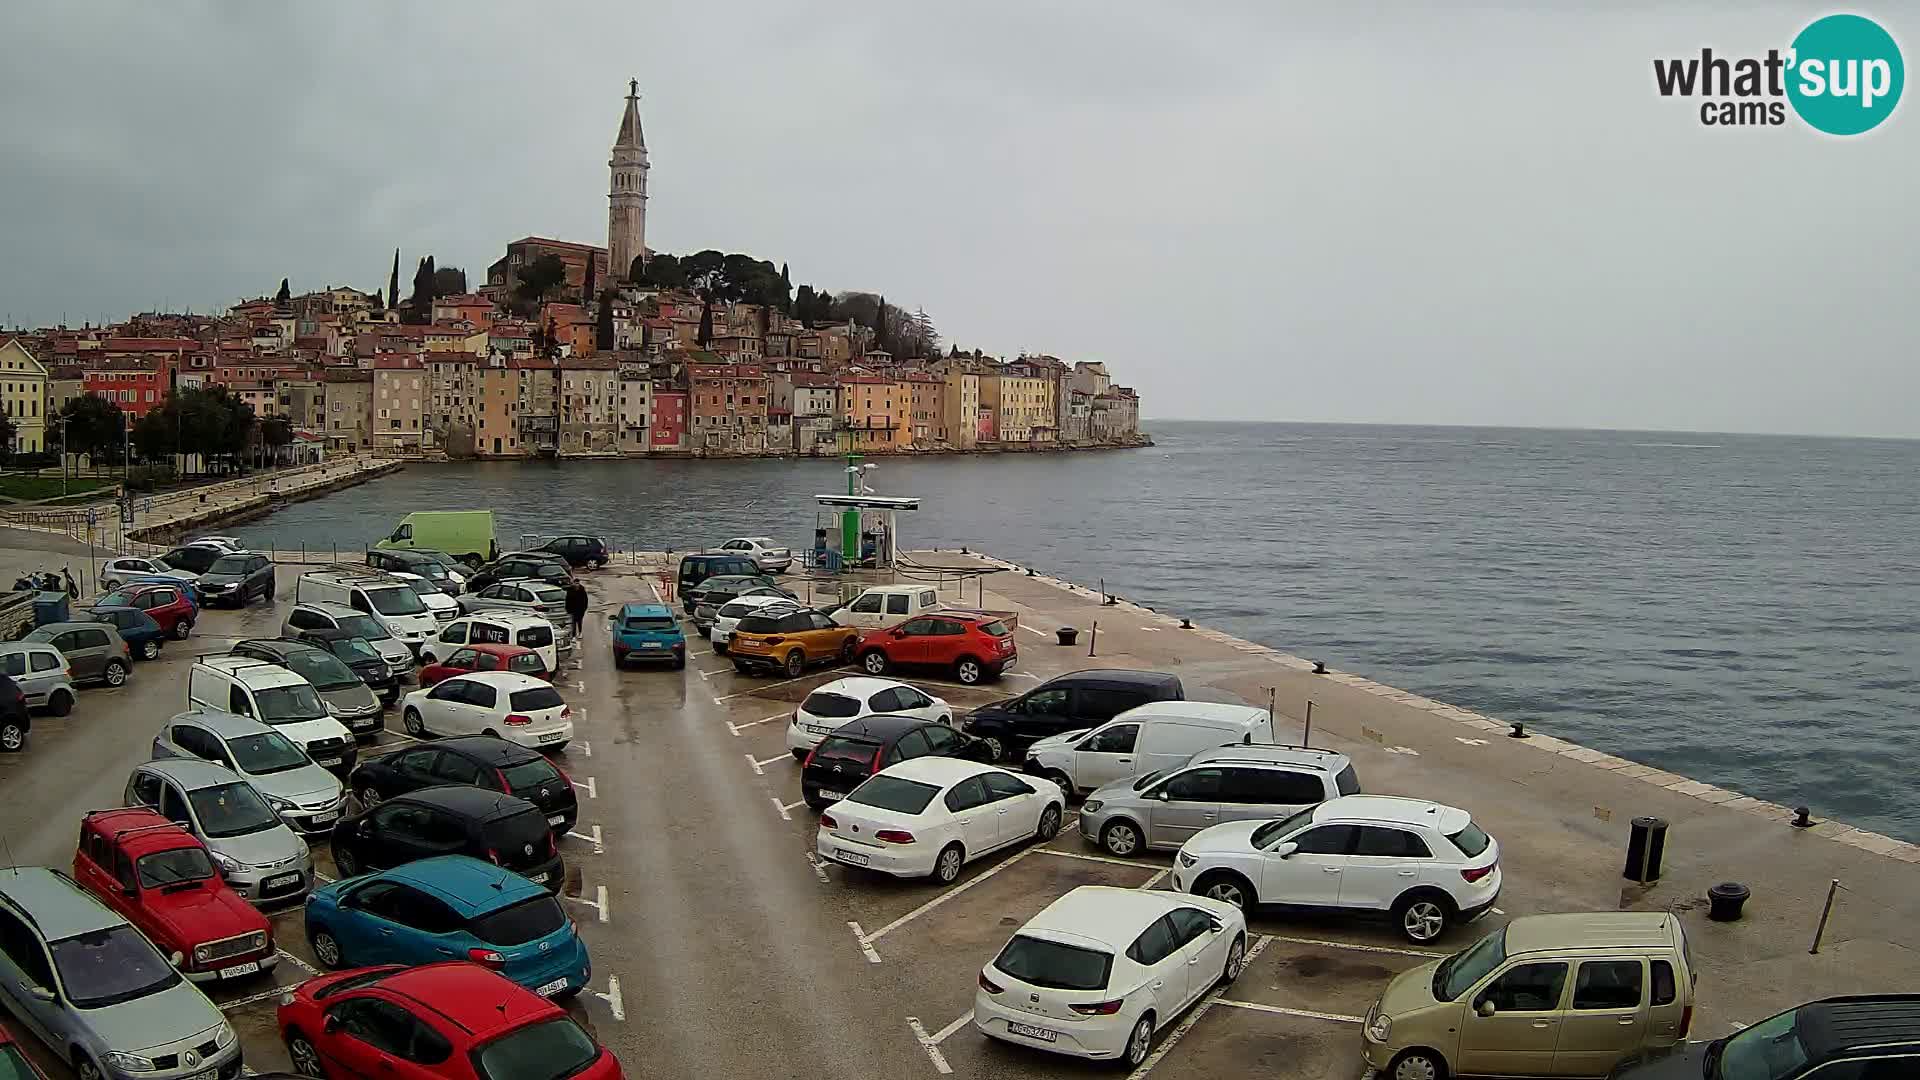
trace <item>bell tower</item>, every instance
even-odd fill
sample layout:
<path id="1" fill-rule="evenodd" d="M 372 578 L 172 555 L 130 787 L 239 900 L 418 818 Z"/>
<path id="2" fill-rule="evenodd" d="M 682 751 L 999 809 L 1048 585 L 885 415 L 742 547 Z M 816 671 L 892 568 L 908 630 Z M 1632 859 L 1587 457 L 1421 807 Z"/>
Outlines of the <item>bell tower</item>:
<path id="1" fill-rule="evenodd" d="M 625 280 L 635 257 L 646 253 L 645 238 L 648 162 L 638 107 L 637 80 L 630 80 L 630 92 L 626 99 L 623 116 L 609 162 L 610 174 L 608 234 L 609 273 L 614 281 Z"/>

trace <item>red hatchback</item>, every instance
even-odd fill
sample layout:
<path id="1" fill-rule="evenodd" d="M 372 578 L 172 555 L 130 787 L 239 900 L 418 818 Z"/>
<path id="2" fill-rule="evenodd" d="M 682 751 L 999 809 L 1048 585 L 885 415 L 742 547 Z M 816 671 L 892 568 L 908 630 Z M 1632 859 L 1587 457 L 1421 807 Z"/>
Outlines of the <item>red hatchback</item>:
<path id="1" fill-rule="evenodd" d="M 517 645 L 480 643 L 458 647 L 442 661 L 425 665 L 418 672 L 419 685 L 424 689 L 448 678 L 477 672 L 504 670 L 525 674 L 551 682 L 552 676 L 537 650 Z"/>
<path id="2" fill-rule="evenodd" d="M 998 677 L 1018 659 L 1011 618 L 997 613 L 944 609 L 925 613 L 892 628 L 871 630 L 862 636 L 856 648 L 857 662 L 868 673 L 879 677 L 895 667 L 937 668 L 951 671 L 958 682 L 969 685 Z"/>
<path id="3" fill-rule="evenodd" d="M 221 879 L 201 842 L 179 825 L 149 808 L 92 811 L 84 818 L 73 866 L 75 880 L 146 935 L 164 953 L 177 955 L 177 967 L 190 981 L 203 982 L 253 975 L 276 966 L 278 956 L 269 920 Z"/>
<path id="4" fill-rule="evenodd" d="M 128 583 L 97 601 L 95 606 L 121 606 L 137 608 L 145 612 L 158 623 L 164 633 L 176 640 L 184 640 L 190 635 L 197 611 L 181 586 L 159 583 Z"/>
<path id="5" fill-rule="evenodd" d="M 409 968 L 390 966 L 360 969 L 308 980 L 282 998 L 277 1020 L 295 1070 L 306 1076 L 329 1078 L 448 1078 L 452 1080 L 620 1080 L 623 1075 L 617 1059 L 552 1002 L 477 964 L 457 961 Z"/>

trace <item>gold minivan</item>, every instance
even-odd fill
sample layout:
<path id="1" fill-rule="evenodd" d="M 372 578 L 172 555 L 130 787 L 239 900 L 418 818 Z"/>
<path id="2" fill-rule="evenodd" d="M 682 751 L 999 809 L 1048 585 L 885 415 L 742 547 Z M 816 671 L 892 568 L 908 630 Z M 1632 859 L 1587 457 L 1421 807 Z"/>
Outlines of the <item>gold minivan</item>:
<path id="1" fill-rule="evenodd" d="M 1605 912 L 1520 917 L 1461 952 L 1408 971 L 1393 979 L 1363 1024 L 1363 1055 L 1382 1080 L 1427 1080 L 1471 1076 L 1605 1077 L 1623 1062 L 1664 1054 L 1685 1038 L 1692 1017 L 1696 976 L 1683 927 L 1676 916 L 1662 912 Z"/>

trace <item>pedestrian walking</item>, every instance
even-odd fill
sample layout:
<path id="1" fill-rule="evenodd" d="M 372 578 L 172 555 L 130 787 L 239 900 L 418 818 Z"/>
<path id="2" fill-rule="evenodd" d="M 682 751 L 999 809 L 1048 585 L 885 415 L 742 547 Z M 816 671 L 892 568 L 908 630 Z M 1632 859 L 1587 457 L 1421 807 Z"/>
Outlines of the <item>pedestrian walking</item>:
<path id="1" fill-rule="evenodd" d="M 576 641 L 580 639 L 589 604 L 588 593 L 584 586 L 576 580 L 570 583 L 567 588 L 566 607 L 571 619 L 573 636 Z"/>

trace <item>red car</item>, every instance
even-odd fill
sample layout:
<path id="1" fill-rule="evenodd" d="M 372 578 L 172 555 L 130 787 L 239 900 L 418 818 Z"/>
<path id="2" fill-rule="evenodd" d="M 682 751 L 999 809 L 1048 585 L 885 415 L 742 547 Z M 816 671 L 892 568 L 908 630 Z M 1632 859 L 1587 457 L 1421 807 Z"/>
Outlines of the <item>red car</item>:
<path id="1" fill-rule="evenodd" d="M 222 880 L 202 843 L 184 828 L 146 807 L 94 811 L 85 816 L 73 864 L 74 880 L 144 933 L 164 953 L 178 956 L 177 966 L 190 981 L 203 982 L 249 976 L 272 969 L 279 959 L 269 920 Z"/>
<path id="2" fill-rule="evenodd" d="M 0 1078 L 7 1080 L 46 1080 L 45 1075 L 29 1059 L 4 1025 L 0 1025 Z"/>
<path id="3" fill-rule="evenodd" d="M 97 602 L 96 606 L 121 606 L 137 608 L 145 612 L 159 624 L 163 632 L 175 640 L 187 640 L 195 621 L 196 611 L 191 601 L 180 586 L 161 583 L 128 583 L 108 594 Z"/>
<path id="4" fill-rule="evenodd" d="M 879 677 L 895 667 L 937 668 L 951 671 L 959 683 L 970 685 L 998 677 L 1018 659 L 1010 621 L 1000 614 L 952 609 L 929 611 L 895 627 L 872 630 L 862 636 L 856 648 L 857 663 L 868 673 Z"/>
<path id="5" fill-rule="evenodd" d="M 620 1063 L 556 1004 L 477 964 L 456 961 L 408 968 L 397 966 L 365 968 L 310 979 L 282 999 L 277 1021 L 296 1072 L 322 1078 L 447 1078 L 451 1080 L 622 1080 Z"/>
<path id="6" fill-rule="evenodd" d="M 504 644 L 477 643 L 458 647 L 442 661 L 425 665 L 418 672 L 419 687 L 425 688 L 451 677 L 483 671 L 506 670 L 525 674 L 551 682 L 552 676 L 537 650 L 521 646 Z"/>

